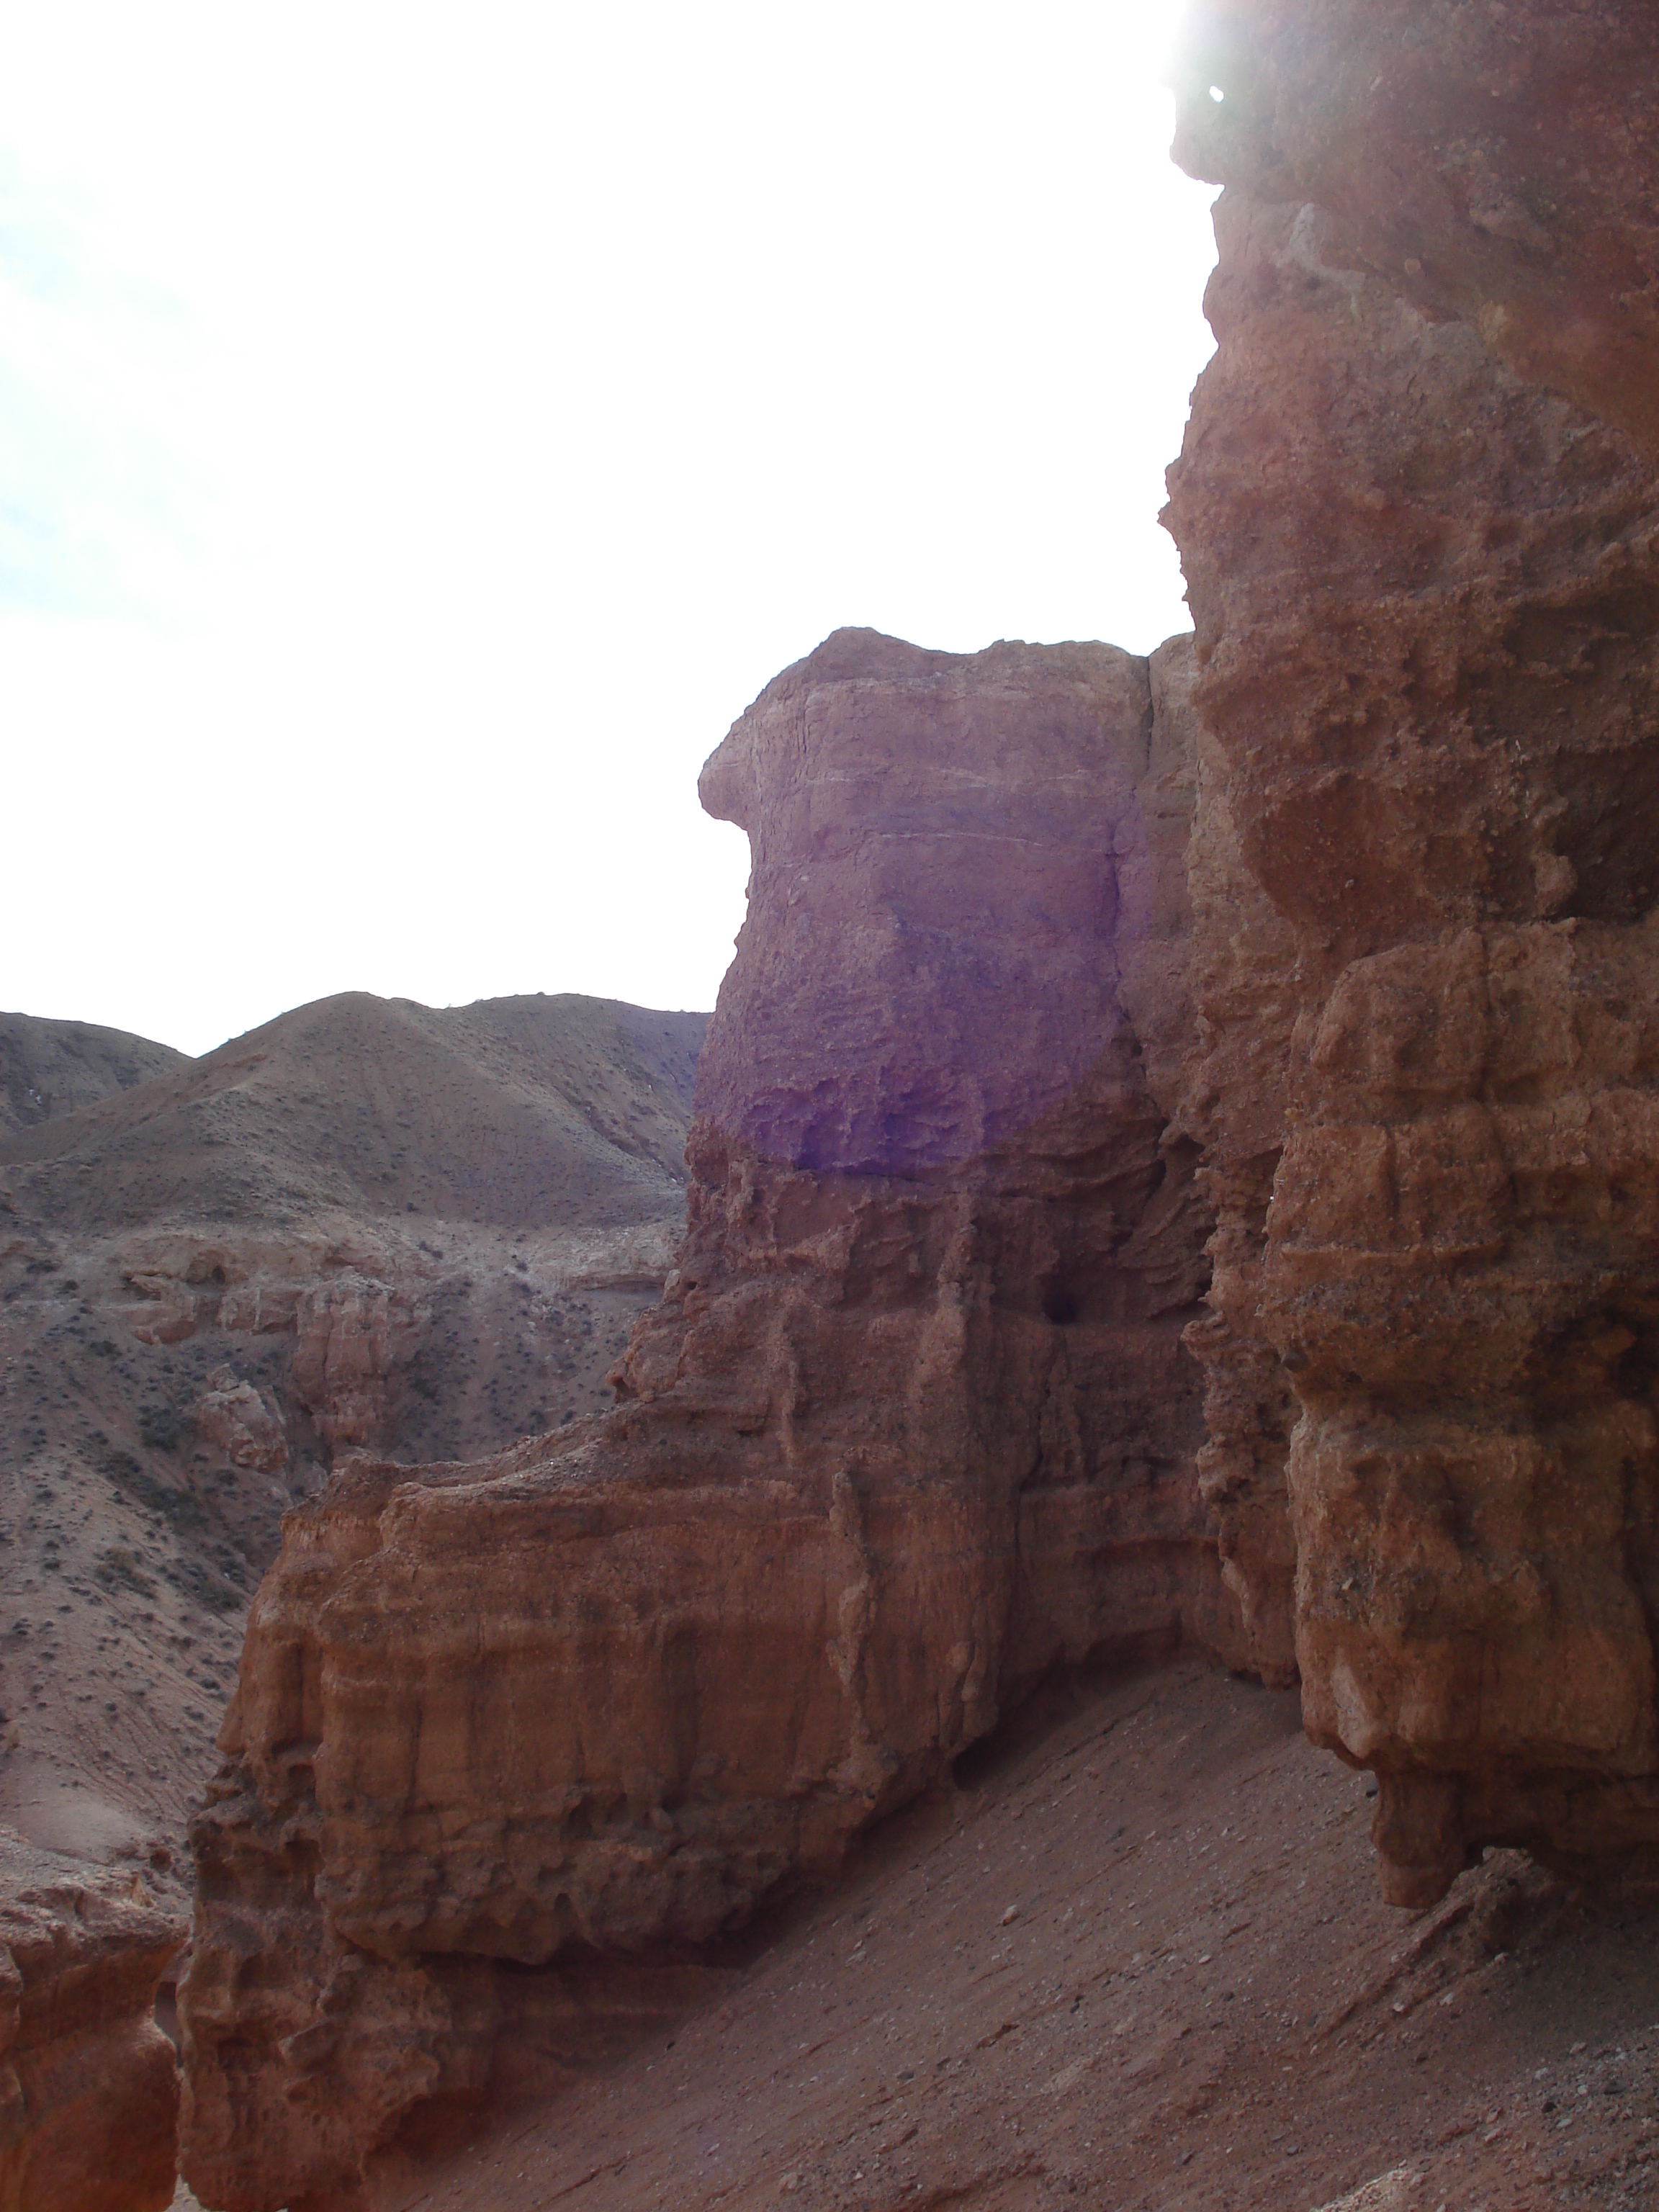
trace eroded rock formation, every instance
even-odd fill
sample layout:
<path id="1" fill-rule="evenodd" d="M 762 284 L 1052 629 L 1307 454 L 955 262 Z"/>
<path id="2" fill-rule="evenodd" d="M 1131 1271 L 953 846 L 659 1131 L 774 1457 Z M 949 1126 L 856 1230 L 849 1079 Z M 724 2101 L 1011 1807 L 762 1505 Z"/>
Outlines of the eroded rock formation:
<path id="1" fill-rule="evenodd" d="M 569 2031 L 578 1974 L 617 1957 L 662 1959 L 732 1928 L 790 1880 L 832 1869 L 860 1828 L 931 1781 L 1056 1664 L 1197 1644 L 1243 1665 L 1262 1658 L 1224 1582 L 1194 1462 L 1202 1438 L 1201 1374 L 1182 1345 L 1207 1285 L 1210 1222 L 1177 1109 L 1192 1079 L 1185 855 L 1196 790 L 1184 641 L 1146 664 L 1104 646 L 1001 647 L 964 659 L 845 631 L 768 687 L 704 770 L 704 804 L 747 829 L 754 854 L 749 917 L 700 1062 L 688 1226 L 663 1302 L 634 1332 L 611 1416 L 471 1469 L 356 1468 L 287 1521 L 283 1553 L 256 1601 L 220 1778 L 197 1829 L 199 1919 L 183 2005 L 188 2064 L 184 2170 L 216 2206 L 344 2203 L 414 2110 L 483 2088 L 501 2057 L 528 2049 L 527 2004 Z M 601 1974 L 599 2007 L 640 2003 Z"/>
<path id="2" fill-rule="evenodd" d="M 188 1815 L 210 1775 L 252 1589 L 278 1549 L 282 1514 L 356 1451 L 410 1462 L 479 1456 L 610 1402 L 604 1378 L 661 1281 L 684 1217 L 684 1143 L 703 1017 L 540 995 L 440 1011 L 356 994 L 295 1011 L 200 1062 L 82 1024 L 0 1020 L 0 1818 L 55 1855 L 58 1891 L 77 1882 L 94 1905 L 137 1880 L 186 1918 L 190 1899 L 177 1875 Z M 154 2092 L 153 2136 L 124 2118 L 134 2164 L 116 2158 L 91 2106 L 106 2093 L 127 2101 L 95 2037 L 46 2030 L 52 2057 L 0 2163 L 0 2212 L 17 2212 L 23 2159 L 30 2205 L 78 2205 L 88 2172 L 171 2194 L 176 2083 L 152 2036 L 134 2078 Z M 112 1946 L 126 1926 L 131 1972 L 155 1984 L 145 1916 L 104 1917 L 95 1957 L 28 2001 L 34 2038 L 47 2002 L 71 2023 L 86 1976 L 118 2041 L 126 2001 Z M 0 1852 L 0 1917 L 18 1905 L 15 1866 Z"/>
<path id="3" fill-rule="evenodd" d="M 0 1130 L 0 1621 L 7 1660 L 0 1731 L 0 1814 L 43 1844 L 103 1860 L 118 1839 L 183 1854 L 186 1813 L 210 1774 L 252 1590 L 278 1548 L 281 1516 L 352 1452 L 413 1463 L 478 1458 L 611 1402 L 605 1378 L 661 1283 L 683 1224 L 692 1076 L 706 1019 L 575 998 L 525 997 L 441 1011 L 355 994 L 299 1009 L 198 1063 L 105 1032 L 0 1018 L 37 1097 L 58 1110 Z"/>
<path id="4" fill-rule="evenodd" d="M 1269 987 L 1200 936 L 1195 966 L 1213 1115 L 1197 1133 L 1237 1154 L 1211 1175 L 1219 1218 L 1215 1316 L 1194 1340 L 1212 1370 L 1208 1480 L 1243 1490 L 1294 1425 L 1287 1463 L 1297 1555 L 1296 1638 L 1310 1730 L 1382 1778 L 1376 1835 L 1393 1897 L 1425 1903 L 1488 1841 L 1583 1863 L 1659 1844 L 1659 1741 L 1652 1627 L 1659 1596 L 1659 46 L 1653 10 L 1538 0 L 1480 6 L 1448 0 L 1224 0 L 1194 8 L 1181 68 L 1178 159 L 1227 187 L 1216 211 L 1221 260 L 1207 302 L 1220 350 L 1200 385 L 1169 510 L 1189 579 L 1211 803 L 1233 828 L 1249 896 L 1279 936 Z"/>
<path id="5" fill-rule="evenodd" d="M 97 1875 L 76 1863 L 33 1850 L 10 1830 L 0 1829 L 0 2203 L 10 2212 L 161 2212 L 174 2197 L 179 2081 L 173 2047 L 155 2023 L 159 1978 L 185 1939 L 185 1923 L 146 1899 L 138 1875 Z"/>
<path id="6" fill-rule="evenodd" d="M 1243 1608 L 1257 1672 L 1276 1687 L 1296 1680 L 1292 1626 L 1295 1545 L 1286 1508 L 1285 1463 L 1293 1413 L 1289 1380 L 1274 1348 L 1254 1323 L 1261 1295 L 1267 1207 L 1283 1144 L 1289 1040 L 1296 1009 L 1294 936 L 1246 865 L 1230 795 L 1224 757 L 1194 710 L 1194 655 L 1184 641 L 1178 653 L 1164 649 L 1165 683 L 1181 684 L 1182 721 L 1194 731 L 1197 800 L 1185 858 L 1191 914 L 1190 981 L 1194 1016 L 1178 1112 L 1190 1141 L 1202 1147 L 1196 1176 L 1213 1212 L 1212 1273 L 1204 1316 L 1189 1324 L 1184 1342 L 1205 1370 L 1205 1438 L 1198 1460 L 1201 1493 L 1215 1513 L 1224 1575 Z"/>
<path id="7" fill-rule="evenodd" d="M 412 2121 L 650 2010 L 647 1978 L 839 1858 L 864 1825 L 934 1780 L 1048 1668 L 1191 1641 L 1281 1682 L 1299 1665 L 1311 1733 L 1382 1778 L 1376 1835 L 1390 1896 L 1425 1903 L 1488 1841 L 1581 1863 L 1659 1845 L 1659 1407 L 1655 1157 L 1659 1154 L 1659 453 L 1651 365 L 1659 267 L 1651 203 L 1659 29 L 1643 10 L 1427 0 L 1222 0 L 1195 10 L 1182 72 L 1180 158 L 1225 184 L 1211 312 L 1218 341 L 1170 487 L 1197 633 L 1143 664 L 1103 647 L 1000 647 L 967 659 L 844 632 L 768 688 L 704 771 L 704 801 L 751 836 L 750 915 L 702 1060 L 687 1228 L 664 1294 L 617 1368 L 615 1412 L 475 1468 L 353 1467 L 294 1516 L 255 1608 L 218 1782 L 198 1827 L 198 1937 L 186 1989 L 186 2172 L 232 2212 L 351 2203 Z M 346 1289 L 292 1324 L 371 1433 L 400 1319 Z"/>

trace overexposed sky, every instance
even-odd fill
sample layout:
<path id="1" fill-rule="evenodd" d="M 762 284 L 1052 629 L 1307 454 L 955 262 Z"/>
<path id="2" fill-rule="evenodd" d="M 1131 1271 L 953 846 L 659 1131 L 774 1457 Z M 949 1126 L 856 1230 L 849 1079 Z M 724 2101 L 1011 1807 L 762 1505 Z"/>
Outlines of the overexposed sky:
<path id="1" fill-rule="evenodd" d="M 1194 379 L 1212 348 L 1199 303 L 1212 258 L 1210 198 L 1168 163 L 1173 104 L 1158 82 L 1176 0 L 722 4 L 382 6 L 0 0 L 0 763 L 9 919 L 0 942 L 0 1007 L 110 1023 L 198 1052 L 301 1001 L 353 987 L 441 1004 L 517 991 L 575 989 L 668 1006 L 710 1006 L 742 915 L 747 842 L 696 806 L 699 765 L 764 683 L 842 623 L 867 623 L 936 647 L 1099 635 L 1141 651 L 1188 624 L 1176 551 L 1155 520 Z"/>

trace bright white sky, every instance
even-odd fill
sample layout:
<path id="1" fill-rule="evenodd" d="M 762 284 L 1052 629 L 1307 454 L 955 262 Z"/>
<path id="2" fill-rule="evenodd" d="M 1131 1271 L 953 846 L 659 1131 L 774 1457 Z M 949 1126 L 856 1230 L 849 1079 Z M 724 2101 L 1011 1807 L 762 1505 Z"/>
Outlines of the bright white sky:
<path id="1" fill-rule="evenodd" d="M 441 1004 L 517 991 L 574 989 L 667 1006 L 711 1006 L 742 913 L 747 842 L 696 806 L 699 765 L 767 680 L 842 623 L 867 623 L 936 647 L 1100 635 L 1140 651 L 1188 624 L 1176 552 L 1155 520 L 1209 335 L 1200 316 L 1212 198 L 1168 163 L 1173 109 L 1158 76 L 1179 11 L 1173 0 L 624 4 L 402 5 L 0 0 L 0 767 L 6 896 L 0 1006 L 112 1024 L 198 1052 L 302 1001 L 353 987 Z"/>

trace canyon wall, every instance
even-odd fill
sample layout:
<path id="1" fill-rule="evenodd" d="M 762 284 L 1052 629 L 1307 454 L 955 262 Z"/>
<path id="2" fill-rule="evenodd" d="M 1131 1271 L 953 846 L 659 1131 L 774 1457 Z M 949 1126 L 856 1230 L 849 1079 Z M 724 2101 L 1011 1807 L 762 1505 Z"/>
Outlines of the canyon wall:
<path id="1" fill-rule="evenodd" d="M 10 2212 L 161 2212 L 174 2197 L 179 2078 L 173 2048 L 155 2022 L 160 1978 L 185 1939 L 185 1922 L 148 1897 L 139 1875 L 96 1871 L 58 1856 L 33 1850 L 14 1832 L 0 1827 L 0 2203 Z"/>
<path id="2" fill-rule="evenodd" d="M 1206 1477 L 1227 1504 L 1285 1454 L 1296 1549 L 1296 1644 L 1310 1731 L 1381 1777 L 1376 1834 L 1389 1895 L 1427 1903 L 1486 1842 L 1515 1842 L 1560 1862 L 1642 1860 L 1659 1844 L 1659 1730 L 1653 1636 L 1659 1582 L 1659 21 L 1650 9 L 1533 0 L 1224 0 L 1194 9 L 1179 64 L 1177 159 L 1225 189 L 1215 212 L 1221 259 L 1206 303 L 1220 349 L 1200 384 L 1168 510 L 1188 574 L 1209 803 L 1235 836 L 1243 895 L 1278 933 L 1277 978 L 1261 978 L 1200 933 L 1194 966 L 1209 1110 L 1218 1229 L 1215 1311 L 1194 1344 L 1209 1365 L 1212 1418 Z M 1277 1593 L 1284 1565 L 1243 1543 L 1235 1571 Z"/>
<path id="3" fill-rule="evenodd" d="M 1376 1835 L 1389 1896 L 1422 1905 L 1492 1841 L 1569 1864 L 1649 1864 L 1659 1839 L 1659 232 L 1652 216 L 1659 25 L 1638 9 L 1428 0 L 1221 0 L 1194 9 L 1180 65 L 1178 157 L 1224 185 L 1210 312 L 1218 342 L 1170 484 L 1196 629 L 1144 663 L 1102 646 L 999 647 L 969 659 L 844 631 L 768 687 L 704 770 L 704 803 L 750 836 L 750 912 L 700 1062 L 687 1224 L 664 1291 L 614 1370 L 615 1410 L 470 1468 L 352 1463 L 294 1514 L 254 1607 L 218 1778 L 197 1826 L 197 1941 L 185 1989 L 186 2175 L 227 2212 L 349 2206 L 456 2102 L 610 2050 L 768 1900 L 833 1869 L 865 1826 L 937 1780 L 1050 1669 L 1193 1645 L 1302 1692 L 1314 1738 L 1380 1776 Z M 215 1417 L 256 1438 L 255 1408 L 230 1391 Z"/>
<path id="4" fill-rule="evenodd" d="M 0 2212 L 136 2212 L 173 2197 L 178 2085 L 170 2049 L 154 2027 L 155 1915 L 186 1928 L 185 1823 L 210 1775 L 253 1589 L 279 1549 L 282 1515 L 356 1455 L 415 1462 L 478 1457 L 611 1402 L 605 1378 L 660 1284 L 683 1224 L 692 1079 L 707 1018 L 541 994 L 439 1010 L 354 994 L 295 1010 L 199 1061 L 87 1024 L 0 1018 L 0 1818 L 27 1842 L 0 1851 L 0 1914 L 23 1984 L 3 2055 L 11 2085 L 0 2138 Z"/>
<path id="5" fill-rule="evenodd" d="M 616 1410 L 480 1466 L 416 1470 L 360 1462 L 286 1520 L 282 1553 L 256 1599 L 218 1779 L 196 1827 L 198 1920 L 182 2002 L 187 2066 L 183 2168 L 205 2202 L 239 2212 L 352 2203 L 409 2131 L 530 2063 L 576 2064 L 652 2004 L 652 1982 L 801 1877 L 830 1873 L 862 1827 L 930 1784 L 1052 1668 L 1197 1644 L 1239 1666 L 1283 1666 L 1287 1629 L 1266 1604 L 1249 1626 L 1223 1573 L 1197 1475 L 1204 1376 L 1182 1340 L 1203 1314 L 1212 1219 L 1180 1108 L 1194 1085 L 1186 859 L 1198 784 L 1187 641 L 1145 662 L 1103 646 L 1000 647 L 968 659 L 843 631 L 769 686 L 704 769 L 704 805 L 746 828 L 754 857 L 748 918 L 700 1061 L 687 1227 L 660 1304 L 641 1321 L 615 1373 Z M 1252 1530 L 1246 1485 L 1231 1493 L 1237 1562 L 1283 1553 Z M 1217 881 L 1238 863 L 1221 836 Z"/>
<path id="6" fill-rule="evenodd" d="M 605 1377 L 661 1282 L 684 1223 L 691 1088 L 706 1018 L 539 994 L 437 1010 L 355 993 L 295 1010 L 198 1062 L 110 1032 L 0 1017 L 0 1084 L 9 1051 L 36 1118 L 0 1128 L 0 1613 L 7 1659 L 0 1715 L 0 1815 L 40 1844 L 101 1861 L 118 1831 L 141 1853 L 155 1842 L 182 1862 L 188 1811 L 209 1776 L 253 1589 L 279 1547 L 281 1516 L 353 1453 L 412 1463 L 478 1458 L 610 1403 Z"/>

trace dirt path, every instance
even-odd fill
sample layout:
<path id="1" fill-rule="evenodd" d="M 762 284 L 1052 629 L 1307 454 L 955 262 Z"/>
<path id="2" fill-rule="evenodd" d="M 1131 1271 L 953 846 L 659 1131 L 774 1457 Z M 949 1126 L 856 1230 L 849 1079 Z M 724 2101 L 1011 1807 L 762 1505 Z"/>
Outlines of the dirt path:
<path id="1" fill-rule="evenodd" d="M 400 2212 L 632 2212 L 654 2206 L 1032 2209 L 1065 2201 L 1110 2208 L 1316 2207 L 1390 2173 L 1365 2209 L 1645 2204 L 1659 2140 L 1659 1915 L 1576 1899 L 1506 1853 L 1464 1877 L 1443 1907 L 1415 1921 L 1379 1903 L 1367 1839 L 1368 1784 L 1301 1738 L 1295 1701 L 1189 1666 L 1073 1698 L 1016 1755 L 985 1758 L 951 1802 L 924 1807 L 879 1836 L 835 1897 L 799 1908 L 738 1972 L 726 1998 L 440 2166 L 388 2185 L 383 2202 Z"/>

